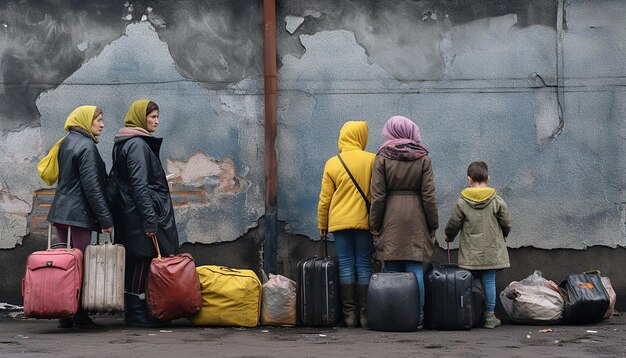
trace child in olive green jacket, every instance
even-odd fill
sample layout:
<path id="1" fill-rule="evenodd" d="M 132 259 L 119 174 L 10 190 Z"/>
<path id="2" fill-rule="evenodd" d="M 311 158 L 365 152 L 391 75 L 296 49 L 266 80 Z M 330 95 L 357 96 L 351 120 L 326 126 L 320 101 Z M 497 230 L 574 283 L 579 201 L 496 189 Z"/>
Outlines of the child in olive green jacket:
<path id="1" fill-rule="evenodd" d="M 486 308 L 484 328 L 494 328 L 500 325 L 500 321 L 494 314 L 496 299 L 495 274 L 496 270 L 510 267 L 506 243 L 506 239 L 510 231 L 511 226 L 508 208 L 503 199 L 497 195 L 494 188 L 488 187 L 489 179 L 487 162 L 480 161 L 469 164 L 467 172 L 469 188 L 464 189 L 452 208 L 451 216 L 445 228 L 446 242 L 452 241 L 461 230 L 458 262 L 459 266 L 473 271 L 474 275 L 480 275 L 485 291 Z"/>

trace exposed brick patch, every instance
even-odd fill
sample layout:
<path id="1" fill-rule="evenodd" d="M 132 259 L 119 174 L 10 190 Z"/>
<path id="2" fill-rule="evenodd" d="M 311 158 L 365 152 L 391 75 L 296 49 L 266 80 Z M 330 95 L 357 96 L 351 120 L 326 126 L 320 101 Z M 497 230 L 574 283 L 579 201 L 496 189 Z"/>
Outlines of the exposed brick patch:
<path id="1" fill-rule="evenodd" d="M 50 208 L 54 197 L 55 191 L 50 189 L 39 190 L 34 192 L 33 209 L 31 213 L 27 216 L 28 224 L 31 232 L 43 234 L 47 233 L 48 224 L 47 217 Z M 207 194 L 203 186 L 199 187 L 195 187 L 182 184 L 172 184 L 170 194 L 171 194 L 172 202 L 174 207 L 179 207 L 187 205 L 207 205 Z"/>
<path id="2" fill-rule="evenodd" d="M 55 191 L 48 189 L 40 190 L 34 192 L 33 208 L 31 213 L 27 217 L 29 227 L 31 232 L 37 233 L 46 234 L 48 226 L 47 215 L 53 200 Z"/>

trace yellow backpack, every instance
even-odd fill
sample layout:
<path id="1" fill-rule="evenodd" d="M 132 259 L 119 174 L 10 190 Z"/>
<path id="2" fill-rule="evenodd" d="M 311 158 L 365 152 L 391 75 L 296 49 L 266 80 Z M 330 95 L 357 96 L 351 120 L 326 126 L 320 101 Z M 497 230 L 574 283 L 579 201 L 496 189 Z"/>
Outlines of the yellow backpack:
<path id="1" fill-rule="evenodd" d="M 192 324 L 207 326 L 233 326 L 254 327 L 258 325 L 260 318 L 262 286 L 257 276 L 253 271 L 245 269 L 239 269 L 210 265 L 196 267 L 201 284 L 202 304 L 200 312 L 191 318 Z"/>

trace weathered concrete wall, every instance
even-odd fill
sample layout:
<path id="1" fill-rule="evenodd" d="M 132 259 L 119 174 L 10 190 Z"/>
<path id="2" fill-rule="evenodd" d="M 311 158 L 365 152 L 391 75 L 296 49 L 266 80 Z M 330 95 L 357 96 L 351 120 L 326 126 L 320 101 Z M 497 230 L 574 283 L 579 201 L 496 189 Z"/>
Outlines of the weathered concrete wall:
<path id="1" fill-rule="evenodd" d="M 403 114 L 415 119 L 422 130 L 424 142 L 433 159 L 443 226 L 452 203 L 465 183 L 465 169 L 471 160 L 484 159 L 490 163 L 492 182 L 511 206 L 514 223 L 510 247 L 567 248 L 581 249 L 593 245 L 622 246 L 626 243 L 623 228 L 624 171 L 623 146 L 623 87 L 624 50 L 618 39 L 625 31 L 620 19 L 626 7 L 623 2 L 595 2 L 567 1 L 559 11 L 557 2 L 523 2 L 509 8 L 492 8 L 476 2 L 458 3 L 453 8 L 427 1 L 418 3 L 400 2 L 378 8 L 374 2 L 340 2 L 330 6 L 326 3 L 290 2 L 285 14 L 299 16 L 305 20 L 293 34 L 282 34 L 287 40 L 281 41 L 282 65 L 279 76 L 285 108 L 298 108 L 298 115 L 284 114 L 281 118 L 283 147 L 293 143 L 296 147 L 281 154 L 281 208 L 301 208 L 307 215 L 280 212 L 293 230 L 313 236 L 315 227 L 315 202 L 324 160 L 335 153 L 337 132 L 343 120 L 359 118 L 370 122 L 370 150 L 374 151 L 382 143 L 381 126 L 390 115 Z M 605 17 L 598 12 L 598 6 L 606 7 L 612 15 Z M 297 35 L 303 50 L 293 43 Z"/>
<path id="2" fill-rule="evenodd" d="M 297 259 L 315 253 L 315 244 L 301 244 L 316 236 L 316 204 L 324 161 L 337 152 L 337 132 L 346 119 L 364 119 L 370 123 L 369 151 L 376 151 L 382 140 L 380 130 L 388 117 L 399 113 L 414 119 L 422 130 L 424 142 L 433 159 L 442 227 L 452 203 L 465 184 L 465 169 L 472 160 L 483 159 L 490 163 L 492 182 L 511 207 L 514 225 L 509 242 L 513 256 L 531 246 L 540 257 L 564 249 L 557 262 L 545 262 L 544 271 L 566 266 L 561 260 L 576 260 L 582 254 L 572 250 L 588 249 L 620 257 L 626 244 L 626 195 L 624 191 L 626 97 L 625 3 L 621 1 L 533 0 L 494 3 L 489 1 L 292 1 L 278 1 L 279 117 L 279 218 L 285 225 L 280 237 L 299 238 L 281 241 L 279 264 L 287 274 Z M 41 235 L 27 235 L 41 230 L 52 190 L 37 177 L 35 164 L 63 133 L 62 126 L 67 115 L 75 106 L 90 103 L 103 107 L 106 126 L 98 146 L 108 166 L 113 138 L 131 101 L 151 97 L 161 106 L 161 123 L 157 135 L 165 137 L 161 159 L 173 177 L 171 184 L 183 248 L 207 260 L 260 268 L 260 220 L 263 214 L 263 121 L 262 0 L 237 1 L 10 1 L 0 3 L 0 245 L 2 257 L 41 246 Z M 586 254 L 589 267 L 605 259 Z M 509 271 L 518 279 L 528 274 L 522 268 Z M 626 275 L 611 268 L 613 275 Z M 626 288 L 623 279 L 616 286 Z"/>

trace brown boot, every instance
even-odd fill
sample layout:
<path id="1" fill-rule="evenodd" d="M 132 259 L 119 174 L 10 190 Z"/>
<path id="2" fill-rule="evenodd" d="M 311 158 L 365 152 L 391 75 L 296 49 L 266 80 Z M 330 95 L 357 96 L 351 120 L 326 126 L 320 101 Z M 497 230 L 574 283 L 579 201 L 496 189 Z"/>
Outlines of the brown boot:
<path id="1" fill-rule="evenodd" d="M 360 320 L 360 324 L 362 328 L 367 328 L 367 303 L 368 285 L 357 285 L 358 297 L 358 301 L 360 310 L 360 314 L 359 316 Z"/>
<path id="2" fill-rule="evenodd" d="M 348 328 L 353 328 L 357 327 L 358 319 L 358 315 L 356 297 L 356 284 L 343 284 L 345 285 L 340 285 L 340 289 L 344 322 Z"/>

